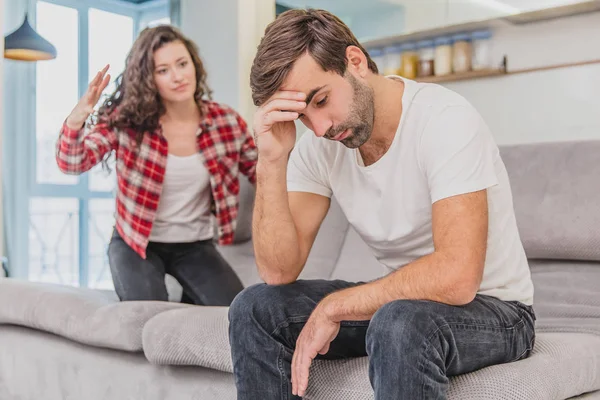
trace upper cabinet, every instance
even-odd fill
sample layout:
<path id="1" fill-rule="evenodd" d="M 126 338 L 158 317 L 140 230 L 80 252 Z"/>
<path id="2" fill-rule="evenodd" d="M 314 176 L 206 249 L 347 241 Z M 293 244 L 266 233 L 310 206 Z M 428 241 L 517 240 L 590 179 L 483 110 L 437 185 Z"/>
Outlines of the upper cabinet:
<path id="1" fill-rule="evenodd" d="M 504 17 L 508 17 L 513 21 L 522 22 L 531 15 L 542 19 L 545 15 L 558 16 L 581 10 L 586 10 L 585 6 L 600 7 L 600 0 L 410 0 L 277 0 L 277 11 L 281 12 L 289 8 L 303 8 L 307 7 L 325 9 L 335 14 L 349 26 L 361 42 L 376 42 L 394 37 L 451 26 Z M 555 8 L 555 13 L 534 13 Z M 523 20 L 519 20 L 519 16 L 523 16 Z"/>
<path id="2" fill-rule="evenodd" d="M 502 17 L 515 16 L 522 14 L 530 14 L 535 11 L 540 11 L 561 7 L 565 12 L 569 12 L 566 6 L 587 3 L 593 3 L 593 1 L 573 0 L 448 0 L 448 12 L 446 20 L 443 25 L 454 25 Z"/>

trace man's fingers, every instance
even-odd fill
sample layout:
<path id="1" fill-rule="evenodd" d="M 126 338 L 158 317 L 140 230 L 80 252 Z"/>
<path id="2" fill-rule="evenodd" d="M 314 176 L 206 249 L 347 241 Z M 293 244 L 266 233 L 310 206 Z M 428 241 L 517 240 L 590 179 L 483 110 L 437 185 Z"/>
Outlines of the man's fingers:
<path id="1" fill-rule="evenodd" d="M 263 122 L 266 127 L 270 127 L 278 122 L 282 122 L 293 121 L 298 118 L 299 114 L 297 112 L 281 111 L 273 111 L 264 115 Z"/>
<path id="2" fill-rule="evenodd" d="M 312 360 L 311 356 L 306 350 L 297 362 L 299 365 L 297 375 L 298 373 L 297 383 L 296 385 L 298 389 L 298 395 L 303 397 L 308 386 L 309 372 L 310 367 Z"/>
<path id="3" fill-rule="evenodd" d="M 304 347 L 301 343 L 300 346 L 297 342 L 296 348 L 296 352 L 297 354 L 295 363 L 294 372 L 295 382 L 293 386 L 295 391 L 294 395 L 299 395 L 300 391 L 300 385 L 301 381 L 300 372 L 300 365 L 303 355 L 302 355 L 304 351 Z"/>
<path id="4" fill-rule="evenodd" d="M 306 98 L 306 94 L 302 92 L 292 91 L 278 91 L 266 101 L 263 105 L 263 106 L 275 100 L 280 99 L 294 100 L 298 100 L 302 101 Z"/>
<path id="5" fill-rule="evenodd" d="M 296 387 L 297 381 L 296 372 L 296 367 L 298 356 L 298 344 L 297 342 L 296 347 L 296 348 L 293 355 L 291 367 L 291 372 L 292 378 L 291 376 L 292 388 L 292 394 L 295 395 L 297 394 L 297 385 Z"/>
<path id="6" fill-rule="evenodd" d="M 273 111 L 294 111 L 299 112 L 305 109 L 307 104 L 302 101 L 290 100 L 284 99 L 278 99 L 273 101 L 262 107 L 263 112 L 266 114 Z"/>

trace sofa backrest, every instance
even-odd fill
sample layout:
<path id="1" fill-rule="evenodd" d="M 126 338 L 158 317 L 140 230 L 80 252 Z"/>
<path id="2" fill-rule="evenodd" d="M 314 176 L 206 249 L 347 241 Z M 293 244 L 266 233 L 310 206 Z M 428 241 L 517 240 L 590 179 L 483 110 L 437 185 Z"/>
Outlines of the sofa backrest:
<path id="1" fill-rule="evenodd" d="M 501 146 L 500 151 L 510 179 L 516 216 L 519 230 L 528 258 L 533 259 L 583 260 L 600 261 L 600 141 L 587 141 L 542 143 Z M 366 245 L 348 223 L 334 197 L 330 210 L 322 225 L 301 278 L 308 279 L 343 279 L 355 281 L 366 281 L 385 275 L 390 270 L 378 263 Z M 249 239 L 253 190 L 246 187 L 242 189 L 245 196 L 238 220 L 238 227 L 241 241 Z"/>
<path id="2" fill-rule="evenodd" d="M 528 258 L 533 259 L 579 260 L 600 261 L 600 140 L 592 140 L 515 145 L 501 147 L 501 155 L 507 169 L 513 194 L 513 201 L 520 234 Z"/>
<path id="3" fill-rule="evenodd" d="M 500 153 L 510 178 L 514 206 L 520 234 L 528 259 L 578 260 L 600 261 L 600 141 L 590 141 L 541 143 L 505 146 L 500 146 Z M 367 246 L 353 229 L 349 226 L 338 261 L 329 278 L 359 281 L 374 279 L 389 273 L 388 269 L 377 262 Z"/>

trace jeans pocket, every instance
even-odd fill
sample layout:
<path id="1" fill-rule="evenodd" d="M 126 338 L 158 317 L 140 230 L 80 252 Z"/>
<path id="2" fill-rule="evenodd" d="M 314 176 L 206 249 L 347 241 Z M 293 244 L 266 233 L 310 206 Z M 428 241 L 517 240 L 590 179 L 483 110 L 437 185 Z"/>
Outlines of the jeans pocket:
<path id="1" fill-rule="evenodd" d="M 508 301 L 520 310 L 522 316 L 524 313 L 528 317 L 533 321 L 535 321 L 536 317 L 535 312 L 533 306 L 527 305 L 518 301 Z"/>
<path id="2" fill-rule="evenodd" d="M 514 361 L 528 358 L 532 353 L 535 343 L 535 316 L 532 309 L 528 306 L 522 304 L 521 308 L 522 324 L 519 324 L 519 328 L 514 330 L 514 334 L 515 352 L 517 356 Z"/>

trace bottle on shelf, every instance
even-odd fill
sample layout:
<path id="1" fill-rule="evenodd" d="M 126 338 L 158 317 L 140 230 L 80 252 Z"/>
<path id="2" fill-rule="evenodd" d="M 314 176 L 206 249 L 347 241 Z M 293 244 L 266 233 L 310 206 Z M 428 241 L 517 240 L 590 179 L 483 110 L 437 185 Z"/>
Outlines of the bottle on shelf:
<path id="1" fill-rule="evenodd" d="M 434 67 L 434 76 L 443 76 L 448 75 L 452 73 L 452 39 L 448 36 L 442 36 L 434 39 L 435 52 Z"/>
<path id="2" fill-rule="evenodd" d="M 492 35 L 489 30 L 479 30 L 471 33 L 472 45 L 472 69 L 476 71 L 494 68 L 493 67 L 492 55 L 491 48 L 491 39 Z"/>
<path id="3" fill-rule="evenodd" d="M 383 75 L 397 75 L 400 73 L 401 61 L 401 49 L 399 45 L 394 45 L 392 46 L 388 46 L 384 48 L 384 60 L 383 62 L 384 66 L 383 71 Z"/>
<path id="4" fill-rule="evenodd" d="M 399 75 L 400 75 L 408 79 L 414 79 L 417 77 L 417 73 L 419 57 L 417 52 L 415 43 L 411 42 L 401 44 L 401 66 Z"/>
<path id="5" fill-rule="evenodd" d="M 472 51 L 471 36 L 467 33 L 460 33 L 452 36 L 453 43 L 452 54 L 453 52 L 452 63 L 453 73 L 463 73 L 467 72 L 471 70 Z"/>
<path id="6" fill-rule="evenodd" d="M 426 77 L 434 75 L 434 71 L 435 49 L 433 40 L 422 40 L 417 43 L 417 47 L 419 55 L 418 71 L 417 76 L 420 77 Z"/>

